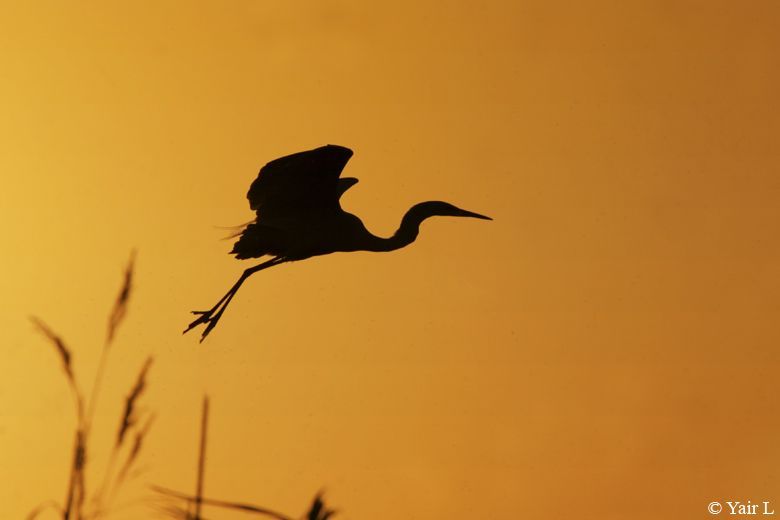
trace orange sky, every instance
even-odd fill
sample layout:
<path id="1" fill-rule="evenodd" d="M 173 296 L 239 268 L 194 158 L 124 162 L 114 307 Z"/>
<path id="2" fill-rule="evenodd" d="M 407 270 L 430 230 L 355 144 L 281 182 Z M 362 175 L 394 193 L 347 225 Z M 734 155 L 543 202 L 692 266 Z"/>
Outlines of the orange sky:
<path id="1" fill-rule="evenodd" d="M 774 501 L 780 510 L 779 369 L 780 228 L 779 5 L 773 1 L 491 1 L 478 3 L 321 1 L 3 3 L 1 10 L 0 216 L 4 225 L 0 283 L 0 518 L 20 518 L 43 500 L 64 497 L 74 422 L 72 405 L 57 357 L 26 317 L 42 316 L 74 349 L 76 371 L 86 385 L 91 379 L 126 258 L 137 247 L 136 292 L 111 356 L 98 412 L 89 476 L 95 481 L 104 469 L 124 397 L 146 355 L 156 356 L 143 406 L 158 415 L 140 463 L 147 471 L 122 492 L 117 518 L 149 518 L 147 483 L 194 490 L 200 399 L 207 391 L 212 403 L 206 495 L 268 506 L 297 516 L 320 487 L 345 520 L 492 518 L 705 519 L 711 500 Z M 443 217 L 424 223 L 418 242 L 399 252 L 338 254 L 274 268 L 250 279 L 206 343 L 182 334 L 191 310 L 211 306 L 248 264 L 231 259 L 221 228 L 253 219 L 244 195 L 260 166 L 273 158 L 330 142 L 356 150 L 345 174 L 362 180 L 341 201 L 375 233 L 389 236 L 411 204 L 435 198 L 494 217 L 493 222 Z M 242 518 L 210 510 L 208 518 Z"/>

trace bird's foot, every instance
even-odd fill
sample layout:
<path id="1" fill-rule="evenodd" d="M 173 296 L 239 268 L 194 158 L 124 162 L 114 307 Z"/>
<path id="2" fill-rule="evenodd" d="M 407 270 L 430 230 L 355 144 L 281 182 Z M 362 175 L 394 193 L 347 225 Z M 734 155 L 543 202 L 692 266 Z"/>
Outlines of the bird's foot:
<path id="1" fill-rule="evenodd" d="M 202 342 L 218 322 L 222 314 L 221 311 L 214 314 L 217 308 L 206 311 L 191 311 L 193 315 L 198 315 L 198 318 L 191 322 L 187 328 L 182 332 L 184 334 L 199 325 L 203 324 L 207 325 L 201 336 L 200 342 Z"/>

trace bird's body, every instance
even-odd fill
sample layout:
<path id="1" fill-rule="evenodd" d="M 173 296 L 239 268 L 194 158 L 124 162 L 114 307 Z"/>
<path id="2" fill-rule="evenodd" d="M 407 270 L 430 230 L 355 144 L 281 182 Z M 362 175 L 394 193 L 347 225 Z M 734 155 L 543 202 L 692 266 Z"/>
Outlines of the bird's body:
<path id="1" fill-rule="evenodd" d="M 279 220 L 269 223 L 254 222 L 247 225 L 231 252 L 238 259 L 258 258 L 265 255 L 283 256 L 289 260 L 300 260 L 311 257 L 337 252 L 345 252 L 363 249 L 359 245 L 365 241 L 370 234 L 359 218 L 346 212 L 325 216 L 316 220 L 302 222 Z"/>
<path id="2" fill-rule="evenodd" d="M 197 325 L 206 324 L 201 340 L 213 329 L 229 303 L 244 281 L 255 272 L 282 263 L 338 252 L 365 251 L 390 251 L 406 246 L 416 239 L 421 222 L 431 216 L 461 216 L 485 219 L 489 217 L 460 209 L 446 202 L 430 201 L 417 204 L 408 210 L 395 234 L 388 238 L 377 237 L 368 231 L 358 217 L 344 211 L 340 204 L 340 197 L 352 186 L 357 183 L 357 179 L 338 177 L 353 153 L 347 148 L 334 145 L 326 146 L 282 157 L 266 164 L 250 187 L 247 197 L 258 217 L 242 229 L 231 252 L 238 260 L 271 256 L 269 260 L 246 270 L 227 294 L 210 311 L 194 311 L 199 317 L 190 324 L 185 333 Z"/>

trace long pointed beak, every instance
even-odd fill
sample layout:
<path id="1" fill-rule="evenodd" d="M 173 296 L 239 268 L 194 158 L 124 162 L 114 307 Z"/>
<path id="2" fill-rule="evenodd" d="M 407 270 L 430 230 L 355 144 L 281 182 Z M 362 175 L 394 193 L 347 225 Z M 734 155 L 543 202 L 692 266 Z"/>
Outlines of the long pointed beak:
<path id="1" fill-rule="evenodd" d="M 492 218 L 487 216 L 483 215 L 477 213 L 464 210 L 461 210 L 462 213 L 459 216 L 476 218 L 486 220 L 493 220 Z"/>

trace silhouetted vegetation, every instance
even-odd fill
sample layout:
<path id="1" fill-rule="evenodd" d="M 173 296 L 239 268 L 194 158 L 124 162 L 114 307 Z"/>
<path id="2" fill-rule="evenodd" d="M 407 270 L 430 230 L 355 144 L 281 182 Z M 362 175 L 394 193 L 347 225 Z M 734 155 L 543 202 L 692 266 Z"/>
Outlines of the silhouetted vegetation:
<path id="1" fill-rule="evenodd" d="M 70 473 L 64 503 L 50 500 L 31 511 L 27 518 L 31 520 L 47 509 L 53 508 L 60 512 L 64 520 L 76 520 L 95 519 L 108 513 L 114 494 L 125 479 L 140 453 L 143 441 L 151 425 L 152 417 L 148 417 L 140 428 L 137 406 L 137 402 L 146 386 L 146 378 L 153 359 L 148 358 L 140 371 L 135 384 L 125 401 L 125 408 L 120 420 L 117 436 L 102 483 L 91 494 L 87 487 L 85 473 L 89 455 L 91 427 L 109 352 L 126 313 L 131 294 L 134 268 L 134 255 L 132 255 L 125 272 L 124 281 L 109 318 L 106 337 L 90 394 L 86 402 L 73 366 L 73 353 L 64 340 L 38 317 L 30 318 L 35 326 L 51 343 L 61 360 L 64 374 L 74 399 L 76 418 L 76 428 Z M 124 455 L 123 463 L 119 472 L 114 471 L 116 461 Z M 135 439 L 131 446 L 127 441 L 131 436 Z"/>
<path id="2" fill-rule="evenodd" d="M 88 487 L 85 474 L 88 461 L 93 419 L 109 354 L 118 330 L 126 315 L 132 293 L 135 255 L 133 253 L 125 271 L 124 280 L 109 317 L 106 337 L 89 397 L 86 401 L 73 364 L 73 352 L 66 342 L 43 321 L 33 316 L 31 320 L 37 329 L 52 345 L 61 361 L 63 373 L 73 399 L 76 418 L 70 473 L 64 502 L 47 500 L 31 511 L 26 520 L 33 520 L 46 510 L 56 510 L 64 520 L 94 520 L 111 514 L 113 501 L 137 461 L 154 419 L 154 414 L 139 412 L 138 402 L 147 387 L 147 377 L 153 361 L 152 356 L 146 359 L 125 399 L 110 457 L 100 485 Z M 152 486 L 153 490 L 170 502 L 158 508 L 159 512 L 170 517 L 189 520 L 202 520 L 201 512 L 204 506 L 233 510 L 262 515 L 279 520 L 293 520 L 289 516 L 254 505 L 207 498 L 203 494 L 207 439 L 209 400 L 204 396 L 201 424 L 201 439 L 198 457 L 198 469 L 195 495 L 189 495 L 159 486 Z M 326 508 L 321 493 L 316 495 L 305 517 L 308 520 L 327 520 L 336 512 Z"/>
<path id="3" fill-rule="evenodd" d="M 275 511 L 255 505 L 208 498 L 203 497 L 204 473 L 206 455 L 209 403 L 208 397 L 204 395 L 201 423 L 200 445 L 198 457 L 198 469 L 195 495 L 189 495 L 160 486 L 150 486 L 154 491 L 167 498 L 174 499 L 183 503 L 167 503 L 158 509 L 165 515 L 182 520 L 202 520 L 201 513 L 203 505 L 261 515 L 279 520 L 293 520 L 293 518 Z M 306 520 L 326 520 L 335 514 L 335 510 L 330 510 L 325 507 L 322 497 L 322 493 L 317 493 L 308 512 L 305 516 Z"/>

